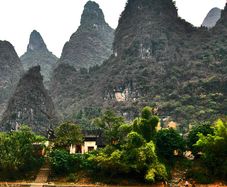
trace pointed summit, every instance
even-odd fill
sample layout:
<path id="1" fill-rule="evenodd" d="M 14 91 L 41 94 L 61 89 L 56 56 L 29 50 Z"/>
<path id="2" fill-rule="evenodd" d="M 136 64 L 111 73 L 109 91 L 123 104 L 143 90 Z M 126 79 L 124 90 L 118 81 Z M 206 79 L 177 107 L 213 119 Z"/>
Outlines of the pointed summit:
<path id="1" fill-rule="evenodd" d="M 103 12 L 100 8 L 98 4 L 97 3 L 92 1 L 89 1 L 85 4 L 83 13 L 81 17 L 81 25 L 88 24 L 95 24 L 99 25 L 101 24 L 105 24 L 105 20 Z"/>
<path id="2" fill-rule="evenodd" d="M 12 44 L 7 41 L 0 41 L 0 89 L 1 87 L 1 79 L 6 79 L 9 75 L 11 78 L 14 74 L 13 71 L 17 72 L 17 70 L 19 71 L 18 73 L 23 71 L 22 65 L 18 56 Z"/>
<path id="3" fill-rule="evenodd" d="M 45 86 L 49 87 L 48 86 L 48 84 L 53 67 L 58 60 L 59 59 L 48 50 L 46 45 L 40 33 L 35 30 L 34 29 L 30 35 L 29 43 L 27 48 L 27 52 L 25 52 L 24 56 L 23 54 L 20 58 L 25 70 L 27 70 L 32 67 L 39 65 L 41 66 L 41 74 L 43 75 L 44 79 Z"/>
<path id="4" fill-rule="evenodd" d="M 121 15 L 118 26 L 115 32 L 115 38 L 113 48 L 115 56 L 121 57 L 123 53 L 127 53 L 130 55 L 140 56 L 142 58 L 151 58 L 158 53 L 166 53 L 169 47 L 167 45 L 171 44 L 171 40 L 175 40 L 176 35 L 184 35 L 184 31 L 191 32 L 193 28 L 190 24 L 182 20 L 178 17 L 177 10 L 176 6 L 172 0 L 128 0 L 125 9 Z M 169 36 L 168 32 L 175 31 Z M 156 44 L 159 46 L 157 48 Z"/>
<path id="5" fill-rule="evenodd" d="M 0 41 L 0 117 L 1 119 L 1 115 L 5 109 L 6 105 L 7 102 L 13 92 L 15 87 L 23 72 L 23 68 L 19 58 L 12 44 L 6 41 Z"/>
<path id="6" fill-rule="evenodd" d="M 21 65 L 20 61 L 16 52 L 13 45 L 10 42 L 6 41 L 1 41 L 0 39 L 0 64 L 1 68 L 6 64 L 10 66 L 12 65 L 16 65 L 20 64 Z M 1 73 L 0 75 L 1 77 Z"/>
<path id="7" fill-rule="evenodd" d="M 202 26 L 209 28 L 211 28 L 215 26 L 217 22 L 221 17 L 221 9 L 217 8 L 212 8 L 214 9 L 211 9 L 205 18 L 202 24 Z"/>
<path id="8" fill-rule="evenodd" d="M 28 72 L 21 78 L 13 95 L 9 101 L 7 109 L 3 115 L 3 119 L 1 123 L 1 130 L 8 131 L 15 128 L 19 125 L 23 124 L 27 124 L 31 127 L 33 131 L 45 135 L 46 131 L 49 126 L 53 125 L 57 119 L 56 114 L 52 100 L 47 91 L 44 87 L 43 83 L 43 79 L 40 73 L 40 66 L 36 66 L 28 70 Z"/>
<path id="9" fill-rule="evenodd" d="M 112 45 L 114 37 L 114 30 L 105 22 L 104 15 L 98 4 L 92 1 L 89 1 L 85 4 L 81 19 L 81 24 L 75 33 L 71 36 L 69 41 L 64 46 L 60 60 L 60 63 L 64 63 L 73 66 L 77 69 L 84 68 L 89 68 L 93 66 L 102 64 L 104 60 L 106 60 L 112 53 Z"/>
<path id="10" fill-rule="evenodd" d="M 34 29 L 30 35 L 29 43 L 27 47 L 27 52 L 30 51 L 36 51 L 47 50 L 46 44 L 45 44 L 43 39 L 39 32 L 38 32 L 35 30 Z"/>

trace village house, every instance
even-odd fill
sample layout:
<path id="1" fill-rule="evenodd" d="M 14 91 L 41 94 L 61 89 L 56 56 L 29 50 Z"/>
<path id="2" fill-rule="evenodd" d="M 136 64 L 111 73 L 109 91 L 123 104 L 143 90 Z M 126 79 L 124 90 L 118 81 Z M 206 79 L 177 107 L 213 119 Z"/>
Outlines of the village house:
<path id="1" fill-rule="evenodd" d="M 82 144 L 78 145 L 71 145 L 70 148 L 70 154 L 82 153 L 81 154 L 87 153 L 91 151 L 96 150 L 105 146 L 102 135 L 102 132 L 99 130 L 84 130 L 86 131 L 82 131 L 83 135 L 84 135 L 84 139 Z"/>

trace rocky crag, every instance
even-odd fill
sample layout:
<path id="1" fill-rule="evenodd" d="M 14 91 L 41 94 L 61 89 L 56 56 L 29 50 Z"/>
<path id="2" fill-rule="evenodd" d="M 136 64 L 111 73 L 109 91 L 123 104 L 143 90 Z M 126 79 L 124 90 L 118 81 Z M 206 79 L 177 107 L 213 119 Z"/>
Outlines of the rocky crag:
<path id="1" fill-rule="evenodd" d="M 104 60 L 108 59 L 108 58 L 112 53 L 112 44 L 114 36 L 114 31 L 105 21 L 103 13 L 98 4 L 92 1 L 88 1 L 84 8 L 84 10 L 81 18 L 81 22 L 79 27 L 76 32 L 72 35 L 70 39 L 64 46 L 60 60 L 60 64 L 61 63 L 69 64 L 77 69 L 83 68 L 87 68 L 102 64 Z"/>
<path id="2" fill-rule="evenodd" d="M 54 67 L 58 60 L 58 58 L 53 54 L 49 51 L 40 33 L 35 30 L 30 34 L 29 44 L 28 44 L 26 53 L 20 57 L 22 63 L 24 68 L 26 71 L 30 68 L 35 66 L 40 65 L 41 69 L 41 74 L 43 75 L 44 79 L 44 83 L 47 87 L 50 80 L 50 76 Z"/>
<path id="3" fill-rule="evenodd" d="M 169 118 L 179 123 L 183 130 L 186 126 L 194 121 L 199 120 L 214 119 L 221 115 L 226 114 L 227 98 L 227 91 L 226 87 L 227 83 L 227 46 L 225 40 L 227 33 L 227 7 L 222 13 L 221 18 L 213 29 L 209 30 L 202 28 L 195 28 L 190 24 L 179 18 L 177 14 L 177 10 L 174 4 L 171 0 L 128 0 L 126 7 L 120 18 L 113 45 L 113 55 L 102 65 L 98 68 L 94 68 L 88 71 L 72 69 L 68 64 L 55 69 L 52 80 L 51 92 L 57 108 L 64 116 L 74 118 L 78 112 L 83 111 L 84 107 L 97 108 L 113 108 L 131 120 L 138 112 L 140 108 L 147 105 L 155 107 L 158 110 L 158 114 L 164 119 Z"/>
<path id="4" fill-rule="evenodd" d="M 1 130 L 5 131 L 9 131 L 12 129 L 16 130 L 20 125 L 25 124 L 30 126 L 34 132 L 44 135 L 46 135 L 48 127 L 56 125 L 57 120 L 57 116 L 55 110 L 54 105 L 43 84 L 43 79 L 40 72 L 40 66 L 36 66 L 28 70 L 20 80 L 14 93 L 12 97 L 10 98 L 7 109 L 3 115 L 3 119 L 0 125 Z"/>
<path id="5" fill-rule="evenodd" d="M 212 9 L 211 9 L 205 18 L 202 24 L 202 26 L 209 28 L 209 29 L 214 27 L 219 19 L 221 18 L 221 12 L 222 10 L 218 8 L 214 8 Z"/>
<path id="6" fill-rule="evenodd" d="M 6 107 L 8 100 L 12 94 L 18 81 L 23 73 L 23 68 L 19 58 L 15 51 L 14 47 L 9 42 L 5 41 L 0 41 L 0 119 Z"/>

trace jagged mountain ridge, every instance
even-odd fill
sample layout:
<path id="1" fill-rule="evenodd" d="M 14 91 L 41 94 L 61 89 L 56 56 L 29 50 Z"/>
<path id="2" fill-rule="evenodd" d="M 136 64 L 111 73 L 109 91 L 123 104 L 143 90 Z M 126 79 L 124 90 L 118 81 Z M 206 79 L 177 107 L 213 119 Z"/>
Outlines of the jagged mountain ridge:
<path id="1" fill-rule="evenodd" d="M 51 126 L 55 126 L 58 118 L 55 110 L 54 104 L 46 89 L 44 87 L 43 82 L 43 78 L 40 72 L 40 66 L 35 66 L 28 70 L 23 76 L 20 80 L 14 93 L 12 97 L 10 98 L 7 109 L 3 115 L 3 119 L 0 124 L 0 129 L 4 131 L 9 131 L 12 129 L 17 129 L 19 125 L 25 124 L 32 128 L 33 131 L 43 135 L 47 135 L 47 129 Z"/>
<path id="2" fill-rule="evenodd" d="M 89 1 L 85 4 L 83 13 L 81 17 L 81 23 L 79 27 L 75 33 L 71 36 L 69 41 L 65 44 L 60 59 L 60 63 L 65 63 L 70 65 L 76 68 L 76 69 L 93 67 L 93 66 L 102 64 L 104 60 L 106 60 L 112 53 L 112 44 L 114 35 L 114 31 L 105 21 L 103 13 L 98 4 L 92 1 Z"/>
<path id="3" fill-rule="evenodd" d="M 50 77 L 54 67 L 56 64 L 58 60 L 58 58 L 48 50 L 46 45 L 40 33 L 35 30 L 34 29 L 30 35 L 29 42 L 29 43 L 27 47 L 27 50 L 20 58 L 24 68 L 26 71 L 30 68 L 39 65 L 41 66 L 41 74 L 42 74 L 44 78 L 44 82 L 47 87 L 50 80 Z"/>
<path id="4" fill-rule="evenodd" d="M 63 69 L 56 69 L 53 76 L 51 89 L 54 100 L 59 111 L 70 117 L 85 107 L 113 107 L 122 114 L 130 118 L 134 116 L 142 106 L 149 105 L 157 107 L 161 116 L 171 116 L 174 120 L 183 124 L 188 124 L 194 120 L 203 120 L 225 114 L 227 101 L 226 94 L 227 75 L 226 52 L 227 47 L 223 37 L 227 34 L 225 23 L 226 8 L 222 13 L 222 17 L 215 28 L 209 31 L 203 28 L 196 29 L 191 25 L 178 17 L 176 8 L 171 0 L 129 0 L 125 9 L 119 21 L 119 25 L 116 31 L 114 43 L 114 54 L 101 66 L 97 69 L 93 69 L 89 72 L 79 71 L 73 70 L 66 76 Z M 77 81 L 77 77 L 80 77 L 80 81 Z M 225 31 L 226 34 L 221 33 Z"/>
<path id="5" fill-rule="evenodd" d="M 0 119 L 6 107 L 8 101 L 13 92 L 18 81 L 23 73 L 23 68 L 19 58 L 12 44 L 6 41 L 0 41 Z"/>
<path id="6" fill-rule="evenodd" d="M 214 8 L 209 11 L 202 24 L 202 26 L 209 28 L 209 29 L 214 27 L 219 19 L 221 18 L 221 9 L 220 9 L 216 7 L 217 8 Z"/>
<path id="7" fill-rule="evenodd" d="M 149 30 L 154 31 L 153 35 L 148 34 L 148 37 L 153 36 L 154 43 L 153 41 L 152 46 L 159 42 L 160 36 L 159 25 L 163 25 L 163 29 L 167 30 L 166 24 L 162 24 L 167 22 L 170 28 L 172 26 L 172 22 L 177 19 L 177 12 L 173 5 L 169 3 L 171 5 L 171 9 L 164 3 L 160 5 L 159 3 L 154 4 L 150 1 L 148 6 L 162 6 L 166 7 L 162 12 L 156 11 L 154 7 L 152 12 L 145 3 L 149 1 L 129 1 L 126 7 L 126 10 L 122 13 L 122 17 L 119 21 L 119 25 L 116 31 L 114 45 L 114 56 L 111 57 L 108 62 L 101 66 L 100 69 L 87 75 L 88 78 L 80 83 L 85 85 L 79 89 L 91 94 L 85 94 L 85 98 L 81 99 L 79 102 L 83 102 L 83 100 L 88 103 L 96 103 L 93 105 L 100 105 L 101 102 L 105 103 L 102 99 L 107 97 L 114 98 L 114 93 L 115 87 L 123 87 L 117 84 L 128 84 L 125 82 L 132 82 L 131 80 L 134 75 L 134 72 L 129 69 L 128 70 L 121 65 L 125 63 L 124 56 L 132 56 L 133 58 L 138 55 L 138 50 L 134 47 L 141 47 L 141 42 L 149 42 L 151 41 L 146 39 L 147 33 L 142 33 L 140 29 L 149 26 Z M 69 81 L 73 84 L 69 86 L 66 98 L 77 98 L 78 92 L 74 90 L 73 82 L 75 82 L 74 76 L 72 74 L 72 81 Z M 63 88 L 62 91 L 60 86 L 53 88 L 54 91 L 55 101 L 62 105 L 63 100 L 58 100 L 58 95 L 60 95 L 64 92 Z M 155 52 L 149 51 L 149 49 L 142 50 L 143 52 L 148 54 L 142 54 L 145 58 L 149 57 L 149 53 L 157 53 L 161 52 L 161 48 Z M 62 81 L 58 76 L 60 74 L 55 72 L 54 77 L 55 79 L 53 85 L 56 85 L 58 81 Z M 151 15 L 153 19 L 158 20 L 158 25 L 154 25 L 150 24 L 150 19 Z M 168 41 L 166 42 L 167 35 L 163 35 L 163 47 L 168 46 Z M 190 24 L 186 24 L 185 29 L 193 31 L 193 29 Z M 165 16 L 166 8 L 173 17 Z M 93 100 L 89 101 L 88 95 L 95 95 Z M 77 102 L 72 102 L 72 106 L 80 106 L 81 105 Z M 121 80 L 121 71 L 123 76 L 127 76 L 126 80 Z M 164 15 L 166 19 L 159 19 L 160 14 Z M 145 13 L 148 15 L 143 23 Z M 135 6 L 136 9 L 131 10 L 131 6 Z M 67 104 L 62 107 L 67 109 Z M 89 86 L 84 86 L 89 82 L 90 82 Z M 80 108 L 74 108 L 74 112 Z M 140 65 L 135 63 L 130 66 L 136 65 Z M 61 83 L 66 85 L 71 83 Z M 80 98 L 84 95 L 79 94 Z M 170 52 L 173 49 L 169 48 Z M 174 39 L 175 33 L 172 38 Z M 60 87 L 59 93 L 57 92 Z M 139 93 L 135 93 L 136 96 Z M 105 75 L 110 75 L 106 77 Z M 94 87 L 91 85 L 95 85 Z"/>

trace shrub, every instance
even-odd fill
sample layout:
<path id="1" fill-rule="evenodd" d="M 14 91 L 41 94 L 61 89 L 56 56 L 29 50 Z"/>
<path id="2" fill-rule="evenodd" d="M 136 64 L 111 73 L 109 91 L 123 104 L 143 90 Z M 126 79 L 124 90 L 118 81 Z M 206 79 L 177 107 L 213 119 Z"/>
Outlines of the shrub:
<path id="1" fill-rule="evenodd" d="M 51 168 L 54 174 L 60 175 L 64 174 L 66 175 L 70 173 L 74 172 L 79 169 L 81 168 L 81 160 L 80 156 L 76 155 L 72 155 L 67 152 L 68 151 L 62 150 L 55 150 L 50 153 L 49 157 Z"/>

